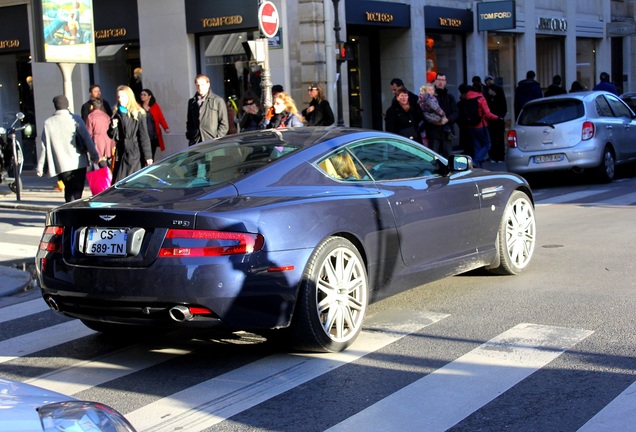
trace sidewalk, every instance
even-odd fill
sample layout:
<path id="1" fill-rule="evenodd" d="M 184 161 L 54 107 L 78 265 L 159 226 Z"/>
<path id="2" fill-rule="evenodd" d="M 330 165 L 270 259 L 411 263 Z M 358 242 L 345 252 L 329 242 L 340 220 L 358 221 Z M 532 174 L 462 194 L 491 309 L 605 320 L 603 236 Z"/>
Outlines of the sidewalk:
<path id="1" fill-rule="evenodd" d="M 34 171 L 24 171 L 21 176 L 22 182 L 21 199 L 17 202 L 17 196 L 9 189 L 8 185 L 4 183 L 0 184 L 0 208 L 42 212 L 46 213 L 49 210 L 65 203 L 63 192 L 54 189 L 57 182 L 55 178 L 43 177 L 38 177 Z M 91 196 L 90 190 L 87 186 L 82 197 L 87 197 Z"/>
<path id="2" fill-rule="evenodd" d="M 21 177 L 22 183 L 21 200 L 17 202 L 17 195 L 11 191 L 6 183 L 0 184 L 0 209 L 9 209 L 21 211 L 45 212 L 65 203 L 63 192 L 55 190 L 56 179 L 46 177 L 38 178 L 34 171 L 24 171 Z M 7 296 L 32 288 L 36 286 L 33 273 L 33 260 L 26 259 L 13 262 L 3 262 L 0 266 L 0 297 Z M 92 196 L 87 186 L 82 197 Z"/>

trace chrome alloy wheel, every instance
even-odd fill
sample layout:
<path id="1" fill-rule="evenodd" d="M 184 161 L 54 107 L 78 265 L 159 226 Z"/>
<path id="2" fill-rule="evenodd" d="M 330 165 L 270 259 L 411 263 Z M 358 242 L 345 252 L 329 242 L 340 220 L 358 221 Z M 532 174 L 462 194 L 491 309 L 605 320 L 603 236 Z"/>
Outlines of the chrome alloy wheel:
<path id="1" fill-rule="evenodd" d="M 526 267 L 531 260 L 536 242 L 536 224 L 533 205 L 525 194 L 521 192 L 515 192 L 506 208 L 504 217 L 505 225 L 505 258 L 514 268 L 514 274 Z"/>
<path id="2" fill-rule="evenodd" d="M 316 281 L 316 311 L 323 330 L 332 341 L 340 343 L 349 341 L 356 336 L 361 328 L 366 309 L 368 288 L 366 274 L 362 263 L 358 255 L 350 248 L 341 246 L 334 249 L 325 257 L 320 266 Z"/>

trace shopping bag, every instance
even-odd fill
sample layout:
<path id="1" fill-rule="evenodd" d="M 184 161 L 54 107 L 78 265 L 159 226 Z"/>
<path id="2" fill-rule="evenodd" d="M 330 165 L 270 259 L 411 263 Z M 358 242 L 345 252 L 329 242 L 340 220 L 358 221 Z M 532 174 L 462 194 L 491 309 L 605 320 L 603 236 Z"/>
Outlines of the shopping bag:
<path id="1" fill-rule="evenodd" d="M 104 167 L 100 168 L 94 164 L 92 170 L 87 172 L 86 177 L 92 194 L 95 195 L 103 191 L 111 186 L 112 180 L 112 173 L 108 167 Z"/>

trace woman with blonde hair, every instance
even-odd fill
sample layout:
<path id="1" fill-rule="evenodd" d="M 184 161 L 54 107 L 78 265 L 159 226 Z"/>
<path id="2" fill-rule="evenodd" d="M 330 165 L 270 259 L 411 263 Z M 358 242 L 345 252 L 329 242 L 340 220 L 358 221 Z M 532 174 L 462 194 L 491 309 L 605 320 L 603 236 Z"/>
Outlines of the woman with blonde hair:
<path id="1" fill-rule="evenodd" d="M 146 165 L 153 163 L 151 147 L 144 110 L 136 101 L 134 94 L 130 87 L 122 85 L 117 88 L 117 103 L 112 118 L 108 134 L 116 143 L 115 157 L 113 173 L 113 182 L 118 181 L 134 173 Z"/>
<path id="2" fill-rule="evenodd" d="M 324 97 L 322 90 L 317 83 L 311 83 L 308 87 L 307 91 L 311 98 L 312 98 L 308 107 L 301 112 L 306 121 L 308 126 L 331 126 L 334 122 L 334 115 L 329 103 Z"/>
<path id="3" fill-rule="evenodd" d="M 298 127 L 305 126 L 299 114 L 294 101 L 286 92 L 281 92 L 276 94 L 273 105 L 275 114 L 267 126 L 267 128 L 272 128 L 277 129 L 292 127 Z"/>

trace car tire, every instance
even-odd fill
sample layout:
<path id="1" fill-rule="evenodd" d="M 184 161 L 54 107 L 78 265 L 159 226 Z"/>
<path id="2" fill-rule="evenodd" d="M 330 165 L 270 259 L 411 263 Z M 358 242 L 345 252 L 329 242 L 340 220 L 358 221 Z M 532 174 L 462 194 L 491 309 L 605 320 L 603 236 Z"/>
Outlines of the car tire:
<path id="1" fill-rule="evenodd" d="M 498 232 L 496 242 L 498 257 L 498 265 L 487 270 L 496 274 L 515 275 L 523 271 L 531 261 L 536 241 L 536 223 L 533 203 L 525 192 L 515 191 L 511 195 L 505 208 Z"/>
<path id="2" fill-rule="evenodd" d="M 351 345 L 360 333 L 368 302 L 368 280 L 364 262 L 357 248 L 348 240 L 341 237 L 330 237 L 319 244 L 312 255 L 305 270 L 292 323 L 289 329 L 293 348 L 304 351 L 321 352 L 339 352 Z"/>
<path id="3" fill-rule="evenodd" d="M 596 168 L 596 175 L 600 182 L 605 183 L 609 183 L 613 181 L 615 177 L 615 173 L 616 169 L 615 159 L 614 155 L 612 151 L 609 147 L 605 147 L 601 161 L 600 165 Z"/>

